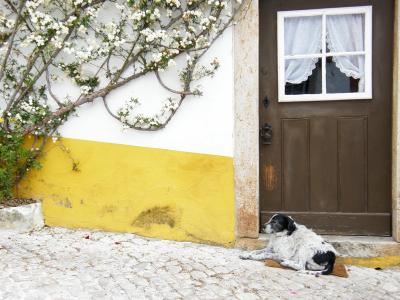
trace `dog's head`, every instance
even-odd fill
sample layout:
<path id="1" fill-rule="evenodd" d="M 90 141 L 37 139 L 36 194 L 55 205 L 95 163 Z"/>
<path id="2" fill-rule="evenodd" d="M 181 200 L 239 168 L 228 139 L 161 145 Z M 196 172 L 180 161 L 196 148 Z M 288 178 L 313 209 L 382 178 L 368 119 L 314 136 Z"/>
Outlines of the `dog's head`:
<path id="1" fill-rule="evenodd" d="M 296 225 L 293 219 L 289 216 L 287 216 L 283 214 L 274 214 L 268 222 L 264 224 L 263 228 L 263 232 L 272 234 L 286 231 L 287 235 L 291 235 L 296 229 Z"/>

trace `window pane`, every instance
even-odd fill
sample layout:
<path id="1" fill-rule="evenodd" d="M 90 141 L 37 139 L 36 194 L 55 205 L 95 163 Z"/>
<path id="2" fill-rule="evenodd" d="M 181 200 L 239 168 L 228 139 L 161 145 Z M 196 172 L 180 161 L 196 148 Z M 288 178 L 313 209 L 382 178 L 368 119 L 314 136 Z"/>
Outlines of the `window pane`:
<path id="1" fill-rule="evenodd" d="M 284 23 L 284 51 L 285 55 L 306 54 L 316 54 L 321 52 L 322 44 L 321 40 L 322 32 L 322 16 L 314 16 L 312 17 L 295 17 L 285 18 Z"/>
<path id="2" fill-rule="evenodd" d="M 321 59 L 312 58 L 310 59 L 290 59 L 285 61 L 285 70 L 286 74 L 285 93 L 287 95 L 312 94 L 322 94 L 321 67 Z"/>
<path id="3" fill-rule="evenodd" d="M 356 56 L 346 56 L 328 57 L 326 64 L 326 83 L 327 93 L 350 93 L 365 92 L 365 57 L 361 55 Z"/>
<path id="4" fill-rule="evenodd" d="M 365 29 L 365 18 L 364 14 L 351 14 L 349 15 L 340 15 L 328 16 L 326 17 L 327 37 L 327 52 L 343 52 L 364 51 Z"/>

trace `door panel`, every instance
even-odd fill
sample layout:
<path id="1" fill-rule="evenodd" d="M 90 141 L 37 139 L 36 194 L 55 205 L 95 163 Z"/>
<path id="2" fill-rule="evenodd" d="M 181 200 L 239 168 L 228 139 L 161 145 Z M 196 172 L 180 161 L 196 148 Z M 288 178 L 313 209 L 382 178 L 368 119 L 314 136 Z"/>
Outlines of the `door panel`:
<path id="1" fill-rule="evenodd" d="M 337 120 L 333 118 L 315 117 L 311 123 L 310 132 L 310 157 L 312 158 L 310 164 L 310 181 L 311 185 L 310 190 L 310 210 L 317 212 L 319 211 L 334 212 L 338 210 L 338 193 L 337 184 L 338 178 L 337 174 L 338 168 L 338 159 L 337 144 L 338 140 L 337 131 Z"/>
<path id="2" fill-rule="evenodd" d="M 308 211 L 309 187 L 309 167 L 310 163 L 309 146 L 309 119 L 282 119 L 282 144 L 283 180 L 282 184 L 283 188 L 282 194 L 283 200 L 283 207 L 285 210 L 296 211 Z"/>
<path id="3" fill-rule="evenodd" d="M 349 117 L 347 118 L 338 118 L 338 151 L 339 161 L 338 176 L 340 180 L 339 185 L 339 207 L 340 211 L 349 212 L 359 212 L 366 211 L 367 207 L 367 181 L 367 163 L 366 156 L 367 152 L 366 131 L 366 117 Z"/>
<path id="4" fill-rule="evenodd" d="M 260 144 L 260 198 L 261 222 L 265 222 L 274 212 L 287 212 L 300 222 L 312 227 L 321 233 L 336 234 L 390 235 L 391 225 L 391 120 L 392 72 L 393 1 L 385 0 L 368 1 L 364 0 L 328 0 L 324 1 L 310 0 L 260 0 L 260 128 L 266 123 L 271 124 L 273 133 L 272 144 L 268 145 Z M 281 11 L 359 6 L 372 5 L 373 12 L 372 37 L 372 100 L 354 100 L 297 102 L 278 102 L 277 53 L 277 12 Z M 265 98 L 269 100 L 268 108 L 262 104 Z"/>

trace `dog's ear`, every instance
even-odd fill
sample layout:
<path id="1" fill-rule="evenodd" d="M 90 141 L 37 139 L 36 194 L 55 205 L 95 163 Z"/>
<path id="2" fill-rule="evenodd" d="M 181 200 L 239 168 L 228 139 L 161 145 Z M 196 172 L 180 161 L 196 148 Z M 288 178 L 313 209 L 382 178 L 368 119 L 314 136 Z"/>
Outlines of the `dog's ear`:
<path id="1" fill-rule="evenodd" d="M 288 221 L 287 234 L 289 236 L 296 230 L 296 226 L 294 220 L 290 217 L 288 217 Z"/>

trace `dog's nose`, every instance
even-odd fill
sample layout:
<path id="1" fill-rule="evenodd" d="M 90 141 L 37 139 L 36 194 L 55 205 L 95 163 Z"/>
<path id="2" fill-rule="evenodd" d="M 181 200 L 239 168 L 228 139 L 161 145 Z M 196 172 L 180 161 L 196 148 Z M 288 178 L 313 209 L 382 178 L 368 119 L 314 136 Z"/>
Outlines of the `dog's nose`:
<path id="1" fill-rule="evenodd" d="M 268 224 L 264 224 L 262 228 L 262 232 L 265 233 L 266 229 Z"/>

